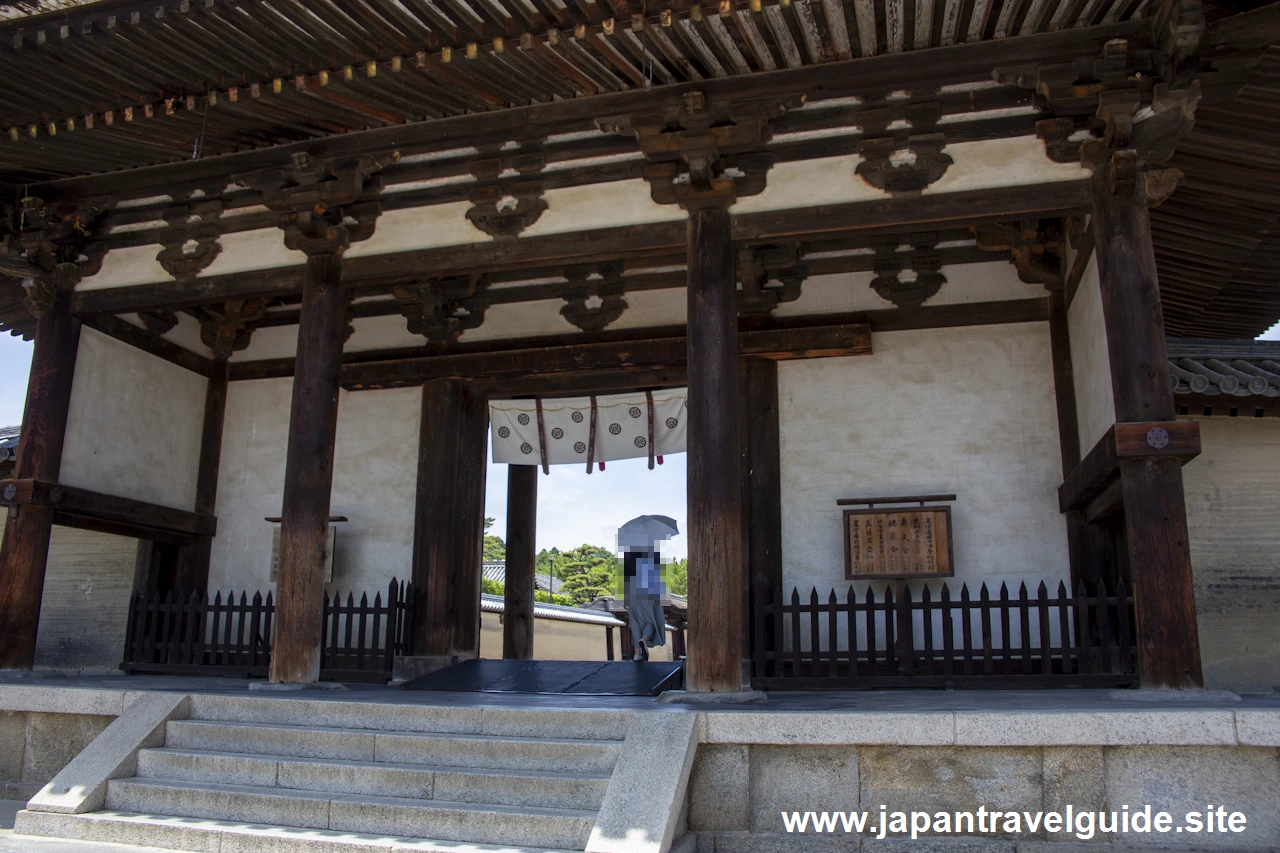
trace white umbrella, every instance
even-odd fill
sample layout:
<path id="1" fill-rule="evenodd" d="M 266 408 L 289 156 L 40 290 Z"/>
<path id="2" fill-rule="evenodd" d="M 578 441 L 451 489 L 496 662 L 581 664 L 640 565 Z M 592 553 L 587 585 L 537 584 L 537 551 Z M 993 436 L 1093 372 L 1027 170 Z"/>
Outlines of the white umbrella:
<path id="1" fill-rule="evenodd" d="M 653 550 L 655 543 L 671 538 L 679 533 L 677 522 L 669 517 L 658 515 L 642 515 L 627 522 L 618 529 L 618 547 L 623 550 Z"/>

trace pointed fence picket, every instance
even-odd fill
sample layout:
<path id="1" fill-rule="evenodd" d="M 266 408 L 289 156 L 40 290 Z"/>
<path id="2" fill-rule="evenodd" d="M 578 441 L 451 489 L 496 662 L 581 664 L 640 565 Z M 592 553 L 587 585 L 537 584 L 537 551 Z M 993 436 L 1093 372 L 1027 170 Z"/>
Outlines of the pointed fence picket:
<path id="1" fill-rule="evenodd" d="M 147 673 L 264 676 L 269 672 L 275 603 L 273 593 L 225 593 L 185 595 L 171 591 L 165 593 L 135 594 L 131 600 L 122 670 L 129 673 Z M 381 682 L 390 679 L 395 655 L 406 653 L 411 633 L 411 585 L 392 579 L 385 594 L 378 592 L 370 604 L 366 592 L 357 603 L 352 594 L 324 594 L 320 676 L 321 680 Z"/>
<path id="2" fill-rule="evenodd" d="M 824 598 L 815 587 L 806 598 L 794 587 L 790 592 L 756 581 L 752 614 L 752 685 L 762 689 L 839 689 L 902 686 L 1125 686 L 1136 680 L 1136 650 L 1133 629 L 1133 597 L 1122 582 L 1111 592 L 1101 580 L 1090 589 L 1082 581 L 1071 595 L 1063 582 L 1052 596 L 1043 581 L 1032 596 L 1024 582 L 1013 596 L 1003 583 L 994 597 L 984 582 L 973 596 L 965 583 L 955 595 L 948 584 L 914 590 L 906 584 L 890 584 L 879 595 L 870 586 L 859 596 L 851 586 L 842 596 L 834 588 Z"/>

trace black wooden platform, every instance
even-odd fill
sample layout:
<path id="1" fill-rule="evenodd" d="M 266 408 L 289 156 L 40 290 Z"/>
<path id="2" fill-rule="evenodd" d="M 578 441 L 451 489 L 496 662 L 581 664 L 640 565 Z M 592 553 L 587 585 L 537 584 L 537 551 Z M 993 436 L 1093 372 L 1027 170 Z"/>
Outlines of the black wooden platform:
<path id="1" fill-rule="evenodd" d="M 406 682 L 399 687 L 404 690 L 629 696 L 651 696 L 683 686 L 682 662 L 644 662 L 552 661 L 497 660 L 477 659 L 463 662 Z"/>

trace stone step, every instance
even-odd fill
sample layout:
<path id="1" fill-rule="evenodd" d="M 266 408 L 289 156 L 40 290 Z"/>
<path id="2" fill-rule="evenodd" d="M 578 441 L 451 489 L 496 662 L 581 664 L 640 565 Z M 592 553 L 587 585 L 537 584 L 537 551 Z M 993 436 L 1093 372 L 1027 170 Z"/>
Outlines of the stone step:
<path id="1" fill-rule="evenodd" d="M 237 696 L 196 694 L 191 697 L 190 716 L 194 719 L 218 721 L 313 726 L 388 731 L 622 740 L 633 712 L 616 710 L 568 708 L 453 707 L 445 705 L 405 704 L 291 697 Z"/>
<path id="2" fill-rule="evenodd" d="M 353 794 L 340 796 L 332 793 L 238 785 L 219 785 L 167 780 L 133 778 L 116 780 L 108 784 L 105 808 L 110 811 L 239 822 L 255 824 L 476 843 L 582 850 L 585 846 L 595 821 L 595 811 L 506 806 Z"/>
<path id="3" fill-rule="evenodd" d="M 519 769 L 597 774 L 611 773 L 621 748 L 621 741 L 402 732 L 194 720 L 169 721 L 164 746 L 197 751 L 231 752 L 282 756 L 494 769 Z"/>
<path id="4" fill-rule="evenodd" d="M 483 770 L 409 764 L 198 751 L 173 748 L 140 750 L 137 765 L 137 777 L 205 783 L 217 783 L 353 794 L 430 799 L 458 802 L 558 808 L 599 809 L 609 780 L 609 775 L 521 770 Z"/>
<path id="5" fill-rule="evenodd" d="M 446 840 L 273 826 L 207 819 L 160 816 L 111 811 L 75 815 L 21 811 L 17 817 L 15 832 L 21 835 L 49 837 L 99 843 L 118 843 L 149 849 L 155 847 L 199 853 L 564 853 L 568 851 L 533 848 L 524 844 L 493 846 Z M 19 850 L 19 839 L 13 838 L 9 843 Z"/>

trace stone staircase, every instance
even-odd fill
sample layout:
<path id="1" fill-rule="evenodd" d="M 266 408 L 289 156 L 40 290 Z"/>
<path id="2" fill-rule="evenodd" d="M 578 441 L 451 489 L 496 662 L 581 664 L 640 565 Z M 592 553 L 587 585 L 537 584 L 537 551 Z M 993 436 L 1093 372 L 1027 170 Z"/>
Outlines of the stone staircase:
<path id="1" fill-rule="evenodd" d="M 135 777 L 110 781 L 103 811 L 75 815 L 22 811 L 15 829 L 19 833 L 217 853 L 235 851 L 410 850 L 463 852 L 475 849 L 584 850 L 625 737 L 625 712 L 450 708 L 289 699 L 193 696 L 190 719 L 169 721 L 163 746 L 139 751 Z"/>

